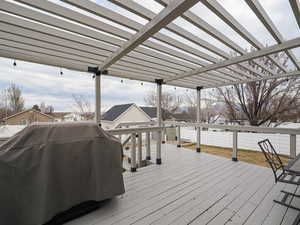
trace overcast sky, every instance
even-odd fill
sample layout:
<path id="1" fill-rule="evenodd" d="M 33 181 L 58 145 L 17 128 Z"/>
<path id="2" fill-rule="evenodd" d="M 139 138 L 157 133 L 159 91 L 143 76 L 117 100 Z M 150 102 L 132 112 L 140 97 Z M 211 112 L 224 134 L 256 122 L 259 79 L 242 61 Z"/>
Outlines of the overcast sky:
<path id="1" fill-rule="evenodd" d="M 92 104 L 94 103 L 94 81 L 90 74 L 62 69 L 64 75 L 60 76 L 60 68 L 53 67 L 17 61 L 17 66 L 13 67 L 13 59 L 8 59 L 0 58 L 0 90 L 2 90 L 11 83 L 15 83 L 21 87 L 25 99 L 26 107 L 28 108 L 35 104 L 39 104 L 42 102 L 53 105 L 56 111 L 72 111 L 72 94 L 80 94 L 89 98 Z M 124 79 L 122 84 L 121 79 L 103 76 L 102 80 L 102 102 L 104 110 L 115 104 L 136 103 L 143 106 L 146 94 L 155 90 L 155 85 L 145 82 L 141 86 L 141 82 Z M 286 40 L 300 36 L 300 33 L 287 0 L 259 0 L 264 7 L 279 30 Z M 266 45 L 271 45 L 275 43 L 271 36 L 266 31 L 243 0 L 227 0 L 223 6 L 262 43 Z M 244 48 L 249 48 L 249 44 L 241 38 L 216 16 L 200 3 L 199 3 L 191 9 L 195 13 L 235 41 Z M 230 51 L 227 47 L 187 22 L 179 18 L 175 22 L 184 28 L 220 48 L 228 52 Z M 97 0 L 97 3 L 112 10 L 120 13 L 145 25 L 147 21 L 134 15 L 133 14 L 114 5 L 105 0 Z M 158 13 L 163 7 L 151 0 L 136 0 L 136 2 Z M 167 87 L 166 89 L 180 95 L 186 94 L 186 89 Z M 177 39 L 177 36 L 166 31 L 162 29 L 162 32 Z M 300 61 L 300 51 L 298 47 L 294 52 Z M 184 42 L 193 45 L 187 41 Z M 220 0 L 219 3 L 225 2 Z M 57 0 L 52 1 L 57 2 Z"/>

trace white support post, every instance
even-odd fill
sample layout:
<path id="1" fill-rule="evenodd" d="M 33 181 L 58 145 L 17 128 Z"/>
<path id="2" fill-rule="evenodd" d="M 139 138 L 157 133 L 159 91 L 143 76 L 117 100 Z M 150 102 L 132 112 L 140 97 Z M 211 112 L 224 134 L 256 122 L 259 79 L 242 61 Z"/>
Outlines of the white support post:
<path id="1" fill-rule="evenodd" d="M 131 172 L 135 172 L 137 171 L 136 166 L 136 135 L 137 134 L 133 133 L 131 135 Z"/>
<path id="2" fill-rule="evenodd" d="M 238 131 L 233 131 L 233 146 L 232 157 L 232 161 L 238 161 L 237 157 L 238 145 Z"/>
<path id="3" fill-rule="evenodd" d="M 177 147 L 180 148 L 181 146 L 181 128 L 179 124 L 177 127 Z"/>
<path id="4" fill-rule="evenodd" d="M 296 134 L 290 134 L 290 158 L 294 159 L 296 156 Z"/>
<path id="5" fill-rule="evenodd" d="M 146 132 L 146 160 L 151 160 L 151 155 L 150 140 L 150 132 Z"/>
<path id="6" fill-rule="evenodd" d="M 138 167 L 142 167 L 142 133 L 138 133 L 136 136 L 138 139 L 138 152 L 137 156 L 138 160 Z"/>
<path id="7" fill-rule="evenodd" d="M 96 123 L 101 126 L 101 74 L 98 70 L 95 74 L 95 97 L 96 95 L 95 102 L 95 115 Z"/>
<path id="8" fill-rule="evenodd" d="M 199 86 L 196 88 L 197 92 L 197 123 L 200 123 L 201 121 L 201 116 L 200 118 L 201 114 L 201 89 L 204 88 Z M 197 141 L 196 152 L 200 153 L 201 151 L 201 127 L 197 127 Z"/>
<path id="9" fill-rule="evenodd" d="M 156 79 L 155 81 L 157 84 L 157 123 L 160 128 L 162 125 L 162 88 L 163 80 L 161 79 Z M 160 129 L 157 133 L 157 138 L 156 153 L 157 151 L 156 158 L 156 164 L 161 164 L 161 153 L 162 135 L 162 130 Z"/>

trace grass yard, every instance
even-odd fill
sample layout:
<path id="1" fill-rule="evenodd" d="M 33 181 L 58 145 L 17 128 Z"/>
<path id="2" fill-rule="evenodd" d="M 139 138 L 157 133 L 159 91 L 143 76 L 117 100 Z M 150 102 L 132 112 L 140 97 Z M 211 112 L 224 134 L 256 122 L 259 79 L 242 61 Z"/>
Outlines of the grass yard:
<path id="1" fill-rule="evenodd" d="M 253 164 L 254 164 L 261 166 L 268 167 L 270 166 L 266 163 L 265 158 L 262 152 L 253 151 L 249 150 L 245 150 L 239 149 L 238 152 L 238 160 Z M 201 151 L 204 152 L 215 155 L 220 156 L 231 159 L 232 149 L 230 148 L 226 148 L 211 146 L 201 145 Z M 280 156 L 281 160 L 282 160 L 283 164 L 287 164 L 289 160 L 290 159 L 286 156 Z M 193 144 L 191 145 L 187 145 L 183 147 L 194 150 L 195 150 L 197 145 Z"/>

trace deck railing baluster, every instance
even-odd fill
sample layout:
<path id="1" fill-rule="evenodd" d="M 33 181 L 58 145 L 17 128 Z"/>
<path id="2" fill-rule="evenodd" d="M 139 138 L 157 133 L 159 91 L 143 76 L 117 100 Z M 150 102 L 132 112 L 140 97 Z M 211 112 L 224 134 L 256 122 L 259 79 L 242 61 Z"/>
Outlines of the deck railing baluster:
<path id="1" fill-rule="evenodd" d="M 290 156 L 292 159 L 296 157 L 296 135 L 294 134 L 290 134 Z"/>
<path id="2" fill-rule="evenodd" d="M 238 161 L 237 157 L 238 145 L 238 131 L 233 131 L 233 142 L 232 157 L 232 161 Z"/>
<path id="3" fill-rule="evenodd" d="M 136 135 L 137 134 L 133 133 L 131 135 L 131 172 L 135 172 L 137 171 L 136 166 Z"/>
<path id="4" fill-rule="evenodd" d="M 151 160 L 151 154 L 150 139 L 150 132 L 146 132 L 146 160 Z"/>
<path id="5" fill-rule="evenodd" d="M 142 167 L 142 133 L 138 133 L 136 136 L 138 139 L 138 151 L 137 155 L 138 163 L 138 167 Z"/>

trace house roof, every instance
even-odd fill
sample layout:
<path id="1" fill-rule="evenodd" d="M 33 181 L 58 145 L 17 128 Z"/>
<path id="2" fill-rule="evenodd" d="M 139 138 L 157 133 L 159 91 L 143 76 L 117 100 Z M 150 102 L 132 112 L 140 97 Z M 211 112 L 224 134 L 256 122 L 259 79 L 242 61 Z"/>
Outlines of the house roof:
<path id="1" fill-rule="evenodd" d="M 14 117 L 24 113 L 32 111 L 33 112 L 38 113 L 47 117 L 51 119 L 53 119 L 55 118 L 47 114 L 39 112 L 39 111 L 32 109 L 27 109 L 29 110 L 25 110 L 12 115 L 2 119 L 5 121 L 6 121 L 6 120 Z"/>
<path id="2" fill-rule="evenodd" d="M 140 107 L 151 119 L 152 117 L 152 119 L 157 117 L 157 111 L 156 107 Z"/>
<path id="3" fill-rule="evenodd" d="M 112 107 L 107 111 L 103 114 L 102 119 L 103 120 L 113 121 L 119 117 L 119 116 L 133 105 L 135 104 L 133 103 L 129 103 L 131 104 L 116 105 Z"/>
<path id="4" fill-rule="evenodd" d="M 123 113 L 133 105 L 136 105 L 133 103 L 128 104 L 116 105 L 112 107 L 102 115 L 102 120 L 113 121 L 116 119 Z M 146 106 L 136 106 L 139 108 L 152 119 L 156 118 L 157 116 L 157 111 L 156 107 Z M 162 115 L 164 121 L 168 116 L 162 108 Z"/>

